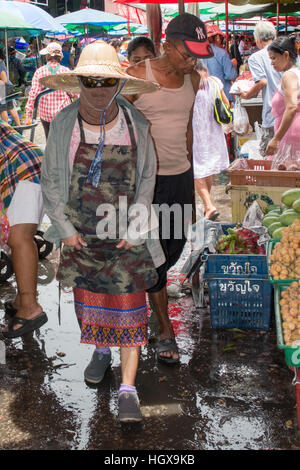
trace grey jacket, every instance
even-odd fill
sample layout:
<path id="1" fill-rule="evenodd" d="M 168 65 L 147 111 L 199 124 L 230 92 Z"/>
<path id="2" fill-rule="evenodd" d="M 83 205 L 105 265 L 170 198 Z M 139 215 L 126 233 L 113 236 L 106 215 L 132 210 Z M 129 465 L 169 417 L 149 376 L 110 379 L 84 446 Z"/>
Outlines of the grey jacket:
<path id="1" fill-rule="evenodd" d="M 58 113 L 51 124 L 42 164 L 41 177 L 41 183 L 45 212 L 49 217 L 52 224 L 46 233 L 45 238 L 59 246 L 61 240 L 75 234 L 76 230 L 64 212 L 65 206 L 68 200 L 70 181 L 69 152 L 71 137 L 76 121 L 80 101 L 77 100 Z M 150 209 L 152 203 L 156 178 L 156 156 L 152 139 L 149 132 L 149 123 L 128 101 L 119 96 L 116 101 L 130 109 L 137 133 L 137 146 L 136 189 L 134 203 L 143 205 Z M 159 266 L 165 262 L 165 256 L 158 238 L 158 230 L 156 226 L 145 241 L 152 257 L 155 267 Z M 137 244 L 145 243 L 142 238 L 138 241 L 127 238 L 128 243 Z"/>

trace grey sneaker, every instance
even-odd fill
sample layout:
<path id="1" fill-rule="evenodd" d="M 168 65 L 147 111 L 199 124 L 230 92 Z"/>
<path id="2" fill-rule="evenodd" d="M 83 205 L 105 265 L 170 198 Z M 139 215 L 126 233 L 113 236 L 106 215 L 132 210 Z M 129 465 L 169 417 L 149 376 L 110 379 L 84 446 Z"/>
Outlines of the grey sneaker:
<path id="1" fill-rule="evenodd" d="M 142 415 L 140 410 L 140 406 L 138 397 L 136 393 L 120 392 L 118 401 L 119 409 L 119 418 L 120 422 L 138 422 L 142 421 Z"/>
<path id="2" fill-rule="evenodd" d="M 97 384 L 101 382 L 104 376 L 106 371 L 111 363 L 111 352 L 108 354 L 104 354 L 94 351 L 92 358 L 90 362 L 86 368 L 84 372 L 84 377 L 86 381 L 95 384 Z"/>

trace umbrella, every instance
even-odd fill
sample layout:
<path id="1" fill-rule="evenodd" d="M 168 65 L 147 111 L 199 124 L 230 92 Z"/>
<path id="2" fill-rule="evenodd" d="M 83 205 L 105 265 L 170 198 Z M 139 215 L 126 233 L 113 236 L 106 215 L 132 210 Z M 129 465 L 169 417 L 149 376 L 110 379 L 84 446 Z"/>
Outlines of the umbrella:
<path id="1" fill-rule="evenodd" d="M 127 19 L 120 16 L 98 10 L 87 8 L 67 14 L 57 17 L 56 20 L 62 25 L 66 26 L 67 29 L 71 31 L 74 30 L 78 31 L 83 32 L 87 35 L 89 30 L 94 30 L 99 31 L 99 26 L 105 29 L 109 29 L 113 26 L 120 24 L 124 24 L 128 22 Z"/>
<path id="2" fill-rule="evenodd" d="M 7 73 L 9 78 L 9 71 L 8 48 L 8 43 L 7 39 L 10 35 L 10 37 L 14 37 L 21 34 L 24 35 L 28 34 L 32 35 L 36 35 L 40 33 L 40 29 L 34 29 L 33 25 L 26 22 L 20 17 L 10 13 L 6 12 L 5 15 L 1 15 L 0 20 L 0 34 L 3 30 L 3 34 L 5 39 L 6 53 L 6 57 Z"/>
<path id="3" fill-rule="evenodd" d="M 64 27 L 59 23 L 48 13 L 41 8 L 30 3 L 16 1 L 0 0 L 0 6 L 1 16 L 5 16 L 7 12 L 19 17 L 30 24 L 36 29 L 47 31 L 66 32 Z"/>
<path id="4" fill-rule="evenodd" d="M 24 20 L 20 17 L 10 13 L 6 13 L 0 16 L 0 30 L 7 30 L 7 36 L 11 37 L 22 36 L 27 34 L 31 35 L 35 35 L 40 33 L 40 29 L 35 27 Z"/>
<path id="5" fill-rule="evenodd" d="M 148 33 L 148 29 L 147 26 L 135 23 L 131 23 L 130 26 L 130 32 L 136 34 L 144 35 Z M 127 25 L 123 24 L 122 25 L 118 25 L 108 30 L 108 34 L 113 35 L 113 34 L 118 35 L 124 35 L 128 34 L 128 29 Z"/>

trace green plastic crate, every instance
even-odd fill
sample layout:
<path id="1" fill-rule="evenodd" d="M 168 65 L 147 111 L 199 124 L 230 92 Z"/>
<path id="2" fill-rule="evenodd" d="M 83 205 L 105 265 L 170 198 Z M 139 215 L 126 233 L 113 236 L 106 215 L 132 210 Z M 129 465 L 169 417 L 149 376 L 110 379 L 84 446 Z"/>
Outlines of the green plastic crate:
<path id="1" fill-rule="evenodd" d="M 299 279 L 278 280 L 274 280 L 270 273 L 270 266 L 271 264 L 269 258 L 273 251 L 274 247 L 277 243 L 281 241 L 280 239 L 271 239 L 268 241 L 266 253 L 267 259 L 268 274 L 269 280 L 272 284 L 279 285 L 288 285 L 292 282 L 297 281 L 299 281 Z"/>
<path id="2" fill-rule="evenodd" d="M 277 285 L 275 288 L 274 300 L 275 310 L 275 314 L 277 337 L 277 342 L 278 348 L 284 351 L 286 363 L 289 367 L 300 367 L 300 346 L 294 347 L 285 345 L 284 340 L 282 326 L 282 321 L 280 307 L 281 292 L 287 289 L 288 285 Z M 291 284 L 292 280 L 288 283 Z"/>

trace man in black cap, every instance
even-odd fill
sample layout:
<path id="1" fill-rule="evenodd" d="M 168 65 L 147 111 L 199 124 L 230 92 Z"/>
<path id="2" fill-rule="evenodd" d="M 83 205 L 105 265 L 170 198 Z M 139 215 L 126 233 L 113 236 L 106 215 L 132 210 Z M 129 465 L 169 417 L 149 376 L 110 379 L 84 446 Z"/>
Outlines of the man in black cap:
<path id="1" fill-rule="evenodd" d="M 168 303 L 166 287 L 168 270 L 178 261 L 184 247 L 186 240 L 183 230 L 187 223 L 187 213 L 191 213 L 193 201 L 194 184 L 192 168 L 192 116 L 194 100 L 199 87 L 199 74 L 195 71 L 196 59 L 212 57 L 213 53 L 207 37 L 204 23 L 194 15 L 185 13 L 174 18 L 169 24 L 166 30 L 166 40 L 163 45 L 163 54 L 156 58 L 146 60 L 128 68 L 127 72 L 136 77 L 150 80 L 159 83 L 161 88 L 153 93 L 128 97 L 151 123 L 151 132 L 156 148 L 158 163 L 157 180 L 153 204 L 169 208 L 169 213 L 163 212 L 159 214 L 160 228 L 160 240 L 166 256 L 166 262 L 158 268 L 159 282 L 147 292 L 160 325 L 160 337 L 157 342 L 156 350 L 158 359 L 168 364 L 179 363 L 179 357 L 178 350 L 168 312 Z M 176 204 L 182 211 L 171 212 Z M 168 233 L 168 227 L 171 231 L 164 236 L 164 231 Z"/>

